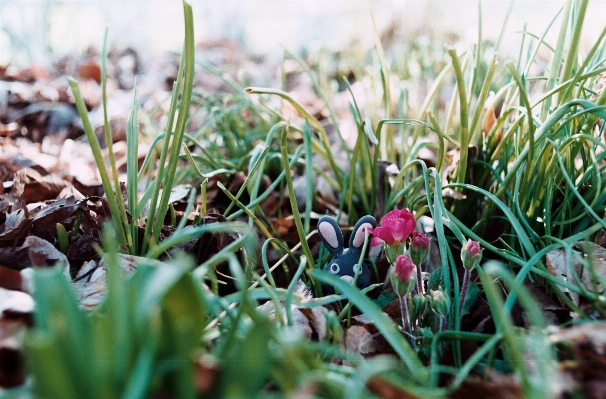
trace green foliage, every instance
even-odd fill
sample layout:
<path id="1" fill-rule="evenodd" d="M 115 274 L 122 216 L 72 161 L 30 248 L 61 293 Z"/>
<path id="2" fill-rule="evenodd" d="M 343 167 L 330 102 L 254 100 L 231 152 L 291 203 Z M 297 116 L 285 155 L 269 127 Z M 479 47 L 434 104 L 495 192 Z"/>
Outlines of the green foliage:
<path id="1" fill-rule="evenodd" d="M 134 275 L 126 280 L 122 274 L 114 254 L 108 253 L 108 271 L 109 289 L 105 303 L 90 314 L 80 309 L 67 277 L 58 269 L 40 270 L 35 273 L 36 328 L 27 341 L 26 351 L 28 364 L 35 377 L 34 388 L 41 397 L 52 398 L 141 398 L 148 397 L 160 387 L 182 397 L 193 397 L 193 387 L 191 383 L 193 368 L 191 357 L 199 342 L 208 315 L 203 302 L 199 286 L 194 281 L 188 267 L 182 262 L 160 267 L 140 261 Z"/>
<path id="2" fill-rule="evenodd" d="M 479 285 L 474 283 L 470 283 L 469 286 L 463 307 L 461 310 L 461 317 L 465 316 L 465 315 L 470 313 L 470 309 L 474 306 L 479 297 L 482 292 L 482 290 Z"/>
<path id="3" fill-rule="evenodd" d="M 380 294 L 378 298 L 373 301 L 381 308 L 386 305 L 397 299 L 397 294 L 396 296 L 393 292 L 386 290 L 380 292 Z"/>
<path id="4" fill-rule="evenodd" d="M 135 87 L 134 104 L 127 125 L 127 194 L 129 218 L 121 195 L 115 195 L 121 192 L 112 146 L 111 133 L 107 117 L 106 94 L 106 61 L 107 57 L 106 44 L 104 45 L 102 69 L 103 104 L 105 119 L 105 134 L 110 156 L 110 167 L 113 177 L 112 182 L 101 154 L 99 142 L 94 132 L 77 82 L 70 78 L 70 86 L 74 95 L 77 108 L 83 122 L 85 132 L 99 169 L 119 244 L 126 245 L 130 254 L 145 254 L 148 248 L 158 243 L 164 219 L 169 207 L 169 196 L 174 185 L 180 150 L 183 143 L 193 89 L 194 55 L 193 19 L 191 6 L 183 1 L 185 26 L 184 50 L 182 56 L 177 80 L 173 86 L 166 130 L 169 134 L 161 136 L 164 140 L 158 160 L 158 167 L 156 176 L 149 188 L 149 195 L 144 195 L 141 201 L 138 201 L 137 184 L 145 169 L 138 170 L 138 134 L 137 113 L 138 95 Z M 148 216 L 143 240 L 139 246 L 138 240 L 138 220 L 143 209 L 150 200 Z"/>

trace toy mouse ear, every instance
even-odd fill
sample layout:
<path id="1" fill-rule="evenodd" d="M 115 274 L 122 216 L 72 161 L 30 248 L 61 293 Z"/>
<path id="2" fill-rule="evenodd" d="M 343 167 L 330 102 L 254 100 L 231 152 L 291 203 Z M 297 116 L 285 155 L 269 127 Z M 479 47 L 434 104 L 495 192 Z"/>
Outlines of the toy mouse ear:
<path id="1" fill-rule="evenodd" d="M 366 215 L 359 219 L 354 227 L 349 243 L 349 249 L 361 249 L 364 243 L 365 237 L 365 229 L 373 229 L 376 227 L 377 223 L 375 218 L 369 215 Z"/>
<path id="2" fill-rule="evenodd" d="M 331 254 L 333 255 L 342 253 L 344 248 L 343 245 L 343 236 L 341 230 L 336 221 L 332 218 L 328 216 L 322 216 L 318 223 L 318 230 L 323 243 Z"/>

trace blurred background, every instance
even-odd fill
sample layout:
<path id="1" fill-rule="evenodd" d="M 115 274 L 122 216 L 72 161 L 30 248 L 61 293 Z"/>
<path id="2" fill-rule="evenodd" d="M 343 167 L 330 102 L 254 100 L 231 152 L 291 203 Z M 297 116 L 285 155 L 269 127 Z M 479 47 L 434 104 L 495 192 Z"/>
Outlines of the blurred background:
<path id="1" fill-rule="evenodd" d="M 180 50 L 183 32 L 182 9 L 179 0 L 0 0 L 0 65 L 24 65 L 49 62 L 52 57 L 81 52 L 92 46 L 100 49 L 105 28 L 109 28 L 109 44 L 115 47 L 131 47 L 151 53 Z M 226 38 L 241 42 L 251 54 L 279 57 L 284 48 L 295 52 L 305 50 L 312 52 L 322 48 L 337 52 L 356 40 L 369 47 L 373 45 L 372 28 L 365 0 L 228 0 L 212 1 L 193 0 L 196 41 L 200 42 Z M 478 14 L 478 1 L 472 0 L 447 1 L 443 0 L 375 0 L 370 2 L 379 31 L 397 30 L 396 40 L 415 40 L 436 32 L 449 34 L 452 41 L 466 43 L 477 42 Z M 528 31 L 540 35 L 563 5 L 564 1 L 540 1 L 520 0 L 515 2 L 502 52 L 518 51 L 521 35 L 510 33 L 522 31 L 525 23 Z M 482 4 L 482 29 L 485 38 L 496 40 L 511 2 L 507 0 L 484 0 Z M 584 29 L 584 41 L 590 44 L 600 33 L 606 13 L 606 0 L 593 0 L 590 4 Z M 552 36 L 557 34 L 560 25 L 558 19 L 551 31 Z"/>

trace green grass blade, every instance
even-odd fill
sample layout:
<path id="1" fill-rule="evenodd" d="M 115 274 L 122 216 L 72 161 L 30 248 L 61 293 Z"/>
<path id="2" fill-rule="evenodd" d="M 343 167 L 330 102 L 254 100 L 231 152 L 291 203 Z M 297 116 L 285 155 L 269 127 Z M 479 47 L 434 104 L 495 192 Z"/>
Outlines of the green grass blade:
<path id="1" fill-rule="evenodd" d="M 317 119 L 312 115 L 299 103 L 295 100 L 287 93 L 281 90 L 268 88 L 252 87 L 246 87 L 245 92 L 249 94 L 267 94 L 276 95 L 286 100 L 296 109 L 300 116 L 304 118 L 318 133 L 320 135 L 320 139 L 324 148 L 326 158 L 337 179 L 338 182 L 341 182 L 343 177 L 343 172 L 337 165 L 333 156 L 329 139 L 325 130 Z"/>
<path id="2" fill-rule="evenodd" d="M 185 38 L 184 49 L 184 72 L 183 91 L 181 94 L 181 102 L 177 119 L 172 145 L 172 149 L 168 161 L 166 179 L 164 183 L 164 187 L 156 216 L 153 222 L 153 228 L 152 237 L 153 243 L 157 243 L 161 230 L 165 215 L 168 209 L 169 199 L 176 171 L 182 142 L 185 131 L 188 112 L 192 94 L 195 61 L 194 63 L 195 50 L 193 26 L 193 18 L 191 6 L 184 1 Z"/>
<path id="3" fill-rule="evenodd" d="M 313 203 L 315 191 L 314 179 L 312 146 L 311 139 L 311 134 L 308 123 L 304 127 L 303 132 L 305 152 L 305 169 L 306 187 L 305 200 L 304 231 L 309 233 L 311 225 L 311 213 L 313 209 Z"/>
<path id="4" fill-rule="evenodd" d="M 576 18 L 573 23 L 572 28 L 572 35 L 570 39 L 567 55 L 561 74 L 561 81 L 566 81 L 572 78 L 575 73 L 577 73 L 577 62 L 583 24 L 588 3 L 588 0 L 579 0 L 574 2 L 575 6 L 574 11 L 576 15 Z M 559 99 L 559 104 L 563 104 L 571 99 L 569 92 L 567 90 Z"/>
<path id="5" fill-rule="evenodd" d="M 136 253 L 138 248 L 138 216 L 137 212 L 138 202 L 138 164 L 139 129 L 137 116 L 138 112 L 138 96 L 137 81 L 135 78 L 135 85 L 133 103 L 133 107 L 128 119 L 126 132 L 127 150 L 127 192 L 128 210 L 132 218 L 128 239 L 131 247 L 131 254 Z"/>
<path id="6" fill-rule="evenodd" d="M 280 147 L 282 156 L 283 169 L 285 173 L 285 177 L 287 185 L 288 193 L 294 220 L 299 238 L 302 245 L 303 254 L 304 254 L 307 261 L 308 267 L 310 270 L 314 268 L 313 257 L 306 239 L 306 233 L 302 224 L 294 189 L 292 178 L 290 171 L 290 166 L 288 161 L 287 144 L 287 139 L 288 127 L 283 128 L 283 129 Z"/>
<path id="7" fill-rule="evenodd" d="M 452 63 L 456 79 L 458 92 L 460 113 L 460 133 L 459 137 L 460 147 L 460 157 L 457 166 L 456 181 L 460 183 L 465 183 L 467 171 L 468 149 L 470 141 L 468 126 L 468 105 L 464 77 L 459 58 L 454 49 L 448 49 L 448 52 L 452 60 Z"/>
<path id="8" fill-rule="evenodd" d="M 366 1 L 369 16 L 373 27 L 373 36 L 381 64 L 381 74 L 384 92 L 385 114 L 385 118 L 391 118 L 392 110 L 391 98 L 390 79 L 390 72 L 388 67 L 380 37 L 369 0 Z M 395 154 L 388 154 L 388 151 L 387 143 L 393 143 L 393 131 L 389 128 L 386 137 L 380 144 L 381 157 L 384 159 L 390 159 L 395 161 Z"/>
<path id="9" fill-rule="evenodd" d="M 102 102 L 104 125 L 104 133 L 112 174 L 114 186 L 114 192 L 121 193 L 121 188 L 119 183 L 118 174 L 113 146 L 113 140 L 108 116 L 107 101 L 107 55 L 108 51 L 107 47 L 108 29 L 105 30 L 103 46 L 101 57 L 101 78 Z M 130 253 L 134 254 L 135 247 L 133 248 L 130 230 L 124 202 L 121 194 L 117 198 L 123 226 Z"/>
<path id="10" fill-rule="evenodd" d="M 567 36 L 568 23 L 571 13 L 572 7 L 575 1 L 573 0 L 567 0 L 564 7 L 564 11 L 562 13 L 562 20 L 558 36 L 558 40 L 555 49 L 556 49 L 550 65 L 550 71 L 546 85 L 545 91 L 548 92 L 552 90 L 557 82 L 559 72 L 560 74 L 561 64 L 563 60 L 564 48 L 566 42 Z M 541 115 L 541 120 L 544 120 L 551 107 L 552 98 L 549 96 L 543 104 Z"/>
<path id="11" fill-rule="evenodd" d="M 116 231 L 118 241 L 120 245 L 126 245 L 127 243 L 124 225 L 121 219 L 117 201 L 101 152 L 100 145 L 89 119 L 87 110 L 79 88 L 78 82 L 70 78 L 69 82 L 75 101 L 78 112 L 82 120 L 85 133 L 91 147 L 101 178 L 103 187 L 106 194 L 111 215 Z"/>

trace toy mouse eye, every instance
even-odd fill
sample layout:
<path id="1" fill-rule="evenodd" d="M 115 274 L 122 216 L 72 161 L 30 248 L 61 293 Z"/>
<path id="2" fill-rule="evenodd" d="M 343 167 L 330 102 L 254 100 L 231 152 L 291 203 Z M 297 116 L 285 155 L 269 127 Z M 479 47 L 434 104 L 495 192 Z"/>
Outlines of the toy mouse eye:
<path id="1" fill-rule="evenodd" d="M 354 274 L 359 274 L 361 270 L 360 266 L 357 264 L 356 263 L 353 267 L 353 270 Z"/>
<path id="2" fill-rule="evenodd" d="M 334 263 L 330 265 L 330 273 L 333 274 L 338 274 L 340 271 L 340 266 L 338 264 Z"/>

